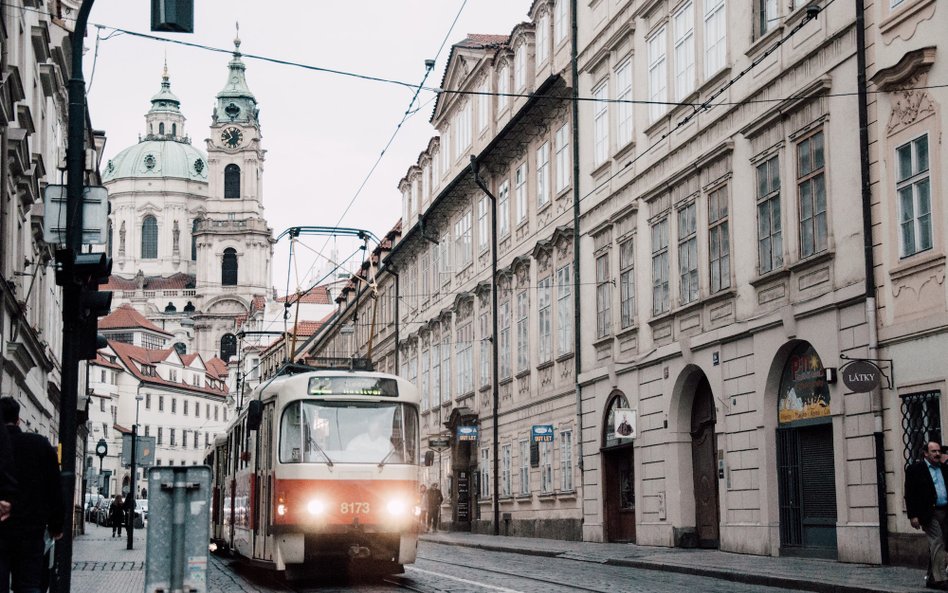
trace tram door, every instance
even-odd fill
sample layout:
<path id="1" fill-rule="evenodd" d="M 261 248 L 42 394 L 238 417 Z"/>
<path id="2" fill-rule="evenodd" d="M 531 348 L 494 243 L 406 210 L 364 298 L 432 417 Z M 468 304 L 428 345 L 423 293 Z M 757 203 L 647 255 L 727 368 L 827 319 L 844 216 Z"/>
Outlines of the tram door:
<path id="1" fill-rule="evenodd" d="M 271 515 L 272 503 L 272 467 L 275 433 L 273 425 L 274 405 L 270 404 L 264 407 L 260 426 L 257 432 L 255 457 L 256 463 L 254 486 L 254 554 L 255 558 L 270 559 L 272 552 L 269 548 L 267 535 L 272 519 Z"/>

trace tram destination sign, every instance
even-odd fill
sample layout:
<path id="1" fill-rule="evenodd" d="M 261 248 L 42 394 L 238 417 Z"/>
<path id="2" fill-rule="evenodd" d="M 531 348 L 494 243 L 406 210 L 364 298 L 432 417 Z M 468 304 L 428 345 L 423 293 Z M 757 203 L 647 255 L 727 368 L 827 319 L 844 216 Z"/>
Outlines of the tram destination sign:
<path id="1" fill-rule="evenodd" d="M 860 393 L 871 391 L 879 386 L 881 382 L 881 370 L 877 365 L 869 361 L 859 360 L 855 360 L 846 364 L 841 370 L 843 381 L 847 388 L 854 392 Z"/>
<path id="2" fill-rule="evenodd" d="M 308 386 L 308 394 L 318 396 L 347 396 L 358 395 L 367 396 L 398 397 L 399 393 L 396 379 L 391 378 L 355 376 L 319 376 L 310 378 Z"/>

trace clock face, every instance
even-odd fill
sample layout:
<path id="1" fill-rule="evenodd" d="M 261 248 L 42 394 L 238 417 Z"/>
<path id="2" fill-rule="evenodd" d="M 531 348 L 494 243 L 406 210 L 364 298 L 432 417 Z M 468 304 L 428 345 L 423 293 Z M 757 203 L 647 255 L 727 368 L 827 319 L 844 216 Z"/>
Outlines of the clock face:
<path id="1" fill-rule="evenodd" d="M 221 136 L 222 142 L 227 146 L 232 148 L 240 145 L 243 138 L 242 133 L 237 127 L 228 127 L 223 130 Z"/>

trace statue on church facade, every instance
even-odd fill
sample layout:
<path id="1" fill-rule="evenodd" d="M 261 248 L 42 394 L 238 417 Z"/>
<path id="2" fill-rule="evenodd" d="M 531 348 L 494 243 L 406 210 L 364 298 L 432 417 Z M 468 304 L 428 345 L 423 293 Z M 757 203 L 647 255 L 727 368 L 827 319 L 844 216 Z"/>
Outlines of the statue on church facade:
<path id="1" fill-rule="evenodd" d="M 180 234 L 179 225 L 176 219 L 173 224 L 173 232 L 172 230 L 173 238 L 173 253 L 179 253 Z"/>

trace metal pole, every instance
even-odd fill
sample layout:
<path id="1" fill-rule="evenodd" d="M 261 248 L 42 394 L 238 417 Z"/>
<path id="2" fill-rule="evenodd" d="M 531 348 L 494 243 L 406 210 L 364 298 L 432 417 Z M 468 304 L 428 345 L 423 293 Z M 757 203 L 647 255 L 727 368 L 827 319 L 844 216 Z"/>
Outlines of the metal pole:
<path id="1" fill-rule="evenodd" d="M 134 550 L 134 541 L 133 537 L 134 525 L 135 503 L 137 495 L 137 442 L 140 404 L 142 397 L 140 391 L 136 396 L 136 413 L 135 422 L 132 427 L 132 439 L 130 468 L 131 472 L 129 493 L 126 499 L 126 506 L 128 509 L 128 514 L 126 518 L 127 550 Z"/>
<path id="2" fill-rule="evenodd" d="M 56 569 L 51 588 L 57 593 L 68 593 L 71 587 L 73 514 L 75 485 L 77 425 L 79 329 L 77 312 L 81 288 L 74 285 L 69 278 L 63 288 L 63 331 L 59 436 L 61 451 L 62 494 L 65 510 L 63 536 L 55 546 Z M 83 222 L 82 211 L 85 162 L 85 87 L 82 68 L 83 44 L 88 16 L 94 0 L 83 0 L 78 11 L 71 39 L 72 64 L 68 88 L 69 107 L 68 112 L 66 250 L 69 260 L 81 251 Z"/>
<path id="3" fill-rule="evenodd" d="M 471 155 L 471 168 L 475 182 L 491 201 L 491 280 L 492 310 L 492 389 L 493 393 L 492 410 L 493 487 L 492 495 L 493 517 L 493 535 L 499 535 L 500 508 L 499 503 L 499 375 L 498 326 L 497 255 L 498 250 L 497 237 L 497 210 L 496 199 L 479 177 L 476 158 Z"/>

